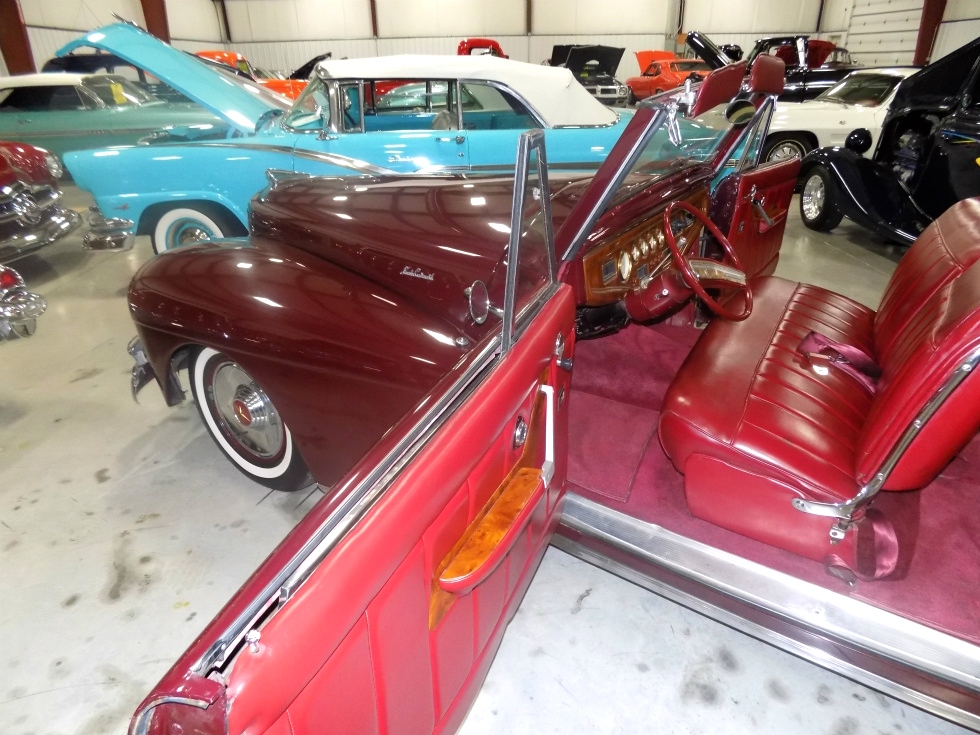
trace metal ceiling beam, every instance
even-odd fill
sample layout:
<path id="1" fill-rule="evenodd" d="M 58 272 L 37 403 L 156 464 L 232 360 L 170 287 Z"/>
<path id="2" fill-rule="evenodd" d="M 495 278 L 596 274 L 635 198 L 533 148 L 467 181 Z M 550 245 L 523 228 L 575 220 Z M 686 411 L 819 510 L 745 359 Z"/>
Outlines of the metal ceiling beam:
<path id="1" fill-rule="evenodd" d="M 36 71 L 29 39 L 17 0 L 0 0 L 0 53 L 3 57 L 8 73 L 12 74 L 29 73 Z"/>
<path id="2" fill-rule="evenodd" d="M 923 7 L 914 55 L 912 64 L 921 65 L 929 63 L 940 24 L 941 24 L 947 0 L 925 0 Z"/>
<path id="3" fill-rule="evenodd" d="M 146 26 L 146 30 L 152 35 L 166 43 L 170 43 L 171 40 L 165 0 L 140 0 Z"/>

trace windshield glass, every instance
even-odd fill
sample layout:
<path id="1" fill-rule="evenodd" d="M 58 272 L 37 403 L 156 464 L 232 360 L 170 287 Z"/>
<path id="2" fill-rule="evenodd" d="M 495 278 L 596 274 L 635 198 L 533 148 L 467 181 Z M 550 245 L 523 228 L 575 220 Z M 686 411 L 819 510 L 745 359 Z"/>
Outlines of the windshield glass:
<path id="1" fill-rule="evenodd" d="M 702 71 L 706 72 L 710 71 L 710 67 L 702 61 L 692 60 L 693 61 L 672 62 L 671 65 L 676 72 L 689 72 Z"/>
<path id="2" fill-rule="evenodd" d="M 629 197 L 635 190 L 647 187 L 654 181 L 678 169 L 694 163 L 708 161 L 714 154 L 725 135 L 731 127 L 724 114 L 726 105 L 719 105 L 694 119 L 678 118 L 678 128 L 680 132 L 680 142 L 676 143 L 670 139 L 667 125 L 662 125 L 649 136 L 610 203 L 610 207 Z"/>
<path id="3" fill-rule="evenodd" d="M 822 93 L 815 99 L 835 100 L 849 104 L 870 107 L 879 106 L 902 79 L 893 75 L 862 73 L 849 75 L 835 86 Z"/>
<path id="4" fill-rule="evenodd" d="M 156 97 L 121 76 L 115 75 L 97 75 L 84 78 L 82 82 L 83 86 L 98 97 L 109 107 L 113 107 L 143 104 L 160 101 Z"/>

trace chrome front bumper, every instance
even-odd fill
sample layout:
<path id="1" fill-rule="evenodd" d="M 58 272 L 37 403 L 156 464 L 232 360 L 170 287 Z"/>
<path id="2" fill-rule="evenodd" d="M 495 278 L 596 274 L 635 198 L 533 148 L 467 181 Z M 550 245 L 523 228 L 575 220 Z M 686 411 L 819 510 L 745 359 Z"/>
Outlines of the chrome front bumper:
<path id="1" fill-rule="evenodd" d="M 47 304 L 43 298 L 20 288 L 6 292 L 0 299 L 0 341 L 12 340 L 18 338 L 26 338 L 32 336 L 36 330 L 36 319 L 46 311 Z"/>
<path id="2" fill-rule="evenodd" d="M 80 215 L 74 211 L 56 206 L 46 206 L 36 216 L 38 220 L 10 236 L 0 240 L 0 262 L 8 262 L 25 255 L 32 253 L 41 248 L 54 242 L 79 227 L 82 221 Z"/>
<path id="3" fill-rule="evenodd" d="M 135 224 L 132 220 L 117 218 L 106 218 L 97 207 L 93 206 L 89 210 L 87 219 L 90 230 L 83 239 L 83 249 L 90 251 L 104 251 L 123 252 L 132 249 L 134 242 L 135 235 L 133 231 Z"/>
<path id="4" fill-rule="evenodd" d="M 145 350 L 139 337 L 134 337 L 129 343 L 127 349 L 134 361 L 131 376 L 131 391 L 134 400 L 138 402 L 138 393 L 147 384 L 155 380 L 155 373 L 146 356 Z"/>

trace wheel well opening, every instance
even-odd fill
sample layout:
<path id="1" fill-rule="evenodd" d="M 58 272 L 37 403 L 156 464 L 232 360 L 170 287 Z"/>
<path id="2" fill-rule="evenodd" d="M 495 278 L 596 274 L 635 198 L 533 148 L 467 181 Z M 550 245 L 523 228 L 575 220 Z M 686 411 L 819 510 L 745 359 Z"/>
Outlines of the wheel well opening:
<path id="1" fill-rule="evenodd" d="M 141 217 L 136 230 L 136 235 L 152 235 L 155 227 L 166 212 L 176 208 L 196 209 L 227 227 L 229 236 L 241 236 L 247 234 L 247 229 L 229 208 L 221 204 L 206 200 L 181 200 L 179 201 L 157 203 L 146 208 Z"/>
<path id="2" fill-rule="evenodd" d="M 779 131 L 781 132 L 772 133 L 767 136 L 766 143 L 768 145 L 780 140 L 791 139 L 795 139 L 807 144 L 809 151 L 818 147 L 818 141 L 815 135 L 809 131 Z"/>

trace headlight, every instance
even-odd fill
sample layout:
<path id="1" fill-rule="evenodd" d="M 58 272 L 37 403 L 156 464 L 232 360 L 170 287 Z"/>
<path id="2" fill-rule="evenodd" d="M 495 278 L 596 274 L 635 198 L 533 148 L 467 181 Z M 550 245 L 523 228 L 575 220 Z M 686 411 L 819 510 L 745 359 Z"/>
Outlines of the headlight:
<path id="1" fill-rule="evenodd" d="M 46 152 L 45 155 L 45 164 L 48 171 L 53 178 L 57 180 L 63 176 L 64 170 L 62 165 L 58 157 L 50 153 Z"/>

